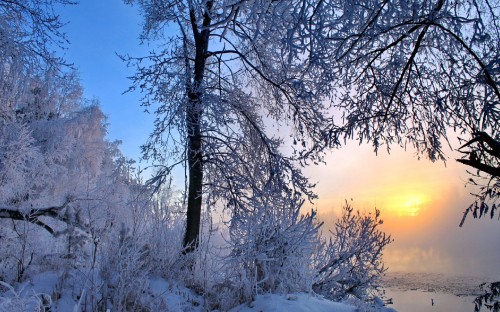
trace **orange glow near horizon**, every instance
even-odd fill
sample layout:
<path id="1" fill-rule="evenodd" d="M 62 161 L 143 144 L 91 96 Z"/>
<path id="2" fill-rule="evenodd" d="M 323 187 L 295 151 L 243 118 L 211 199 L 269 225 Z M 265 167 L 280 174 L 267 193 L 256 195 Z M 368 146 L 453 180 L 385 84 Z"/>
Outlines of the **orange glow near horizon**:
<path id="1" fill-rule="evenodd" d="M 427 195 L 420 193 L 409 193 L 407 194 L 401 194 L 388 199 L 389 203 L 385 210 L 393 215 L 397 215 L 399 217 L 416 217 L 420 215 L 423 209 L 429 204 L 429 200 Z"/>
<path id="2" fill-rule="evenodd" d="M 452 169 L 453 164 L 446 167 L 441 163 L 433 163 L 427 160 L 418 160 L 410 153 L 395 149 L 391 155 L 383 154 L 377 156 L 367 147 L 351 146 L 332 155 L 325 168 L 320 169 L 312 173 L 320 182 L 318 190 L 319 194 L 318 208 L 321 221 L 325 222 L 325 233 L 332 229 L 335 221 L 341 212 L 341 208 L 347 199 L 354 209 L 372 213 L 376 207 L 381 211 L 381 218 L 384 222 L 381 229 L 392 236 L 396 243 L 389 246 L 386 261 L 395 268 L 410 267 L 415 264 L 408 261 L 402 261 L 400 248 L 416 248 L 412 242 L 429 240 L 428 234 L 436 231 L 442 224 L 443 216 L 451 213 L 446 202 L 451 198 L 456 198 L 453 194 L 457 184 L 456 171 Z M 428 257 L 436 255 L 432 252 Z"/>
<path id="3" fill-rule="evenodd" d="M 349 145 L 326 156 L 326 165 L 308 168 L 307 172 L 313 182 L 318 182 L 317 191 L 319 198 L 316 204 L 319 219 L 324 222 L 323 234 L 328 235 L 335 225 L 346 201 L 356 210 L 372 214 L 375 208 L 381 211 L 380 217 L 384 222 L 380 229 L 391 236 L 394 240 L 384 251 L 384 261 L 390 271 L 415 272 L 454 272 L 460 274 L 482 271 L 491 274 L 491 270 L 500 274 L 495 266 L 500 256 L 500 248 L 496 239 L 500 233 L 500 228 L 497 220 L 475 220 L 470 217 L 463 228 L 458 227 L 463 212 L 473 199 L 470 193 L 473 189 L 464 187 L 468 177 L 463 166 L 453 160 L 453 152 L 445 167 L 444 162 L 433 162 L 425 159 L 417 160 L 411 150 L 393 149 L 390 156 L 382 152 L 376 157 L 370 146 Z"/>

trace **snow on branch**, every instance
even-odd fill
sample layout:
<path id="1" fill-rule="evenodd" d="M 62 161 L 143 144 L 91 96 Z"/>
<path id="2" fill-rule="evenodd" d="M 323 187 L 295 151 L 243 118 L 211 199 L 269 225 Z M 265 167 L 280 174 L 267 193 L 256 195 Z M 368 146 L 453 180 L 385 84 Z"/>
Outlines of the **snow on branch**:
<path id="1" fill-rule="evenodd" d="M 12 207 L 0 207 L 0 218 L 30 222 L 41 227 L 56 237 L 62 233 L 56 231 L 46 223 L 38 219 L 41 217 L 47 217 L 73 225 L 86 232 L 86 229 L 72 213 L 67 209 L 63 214 L 63 209 L 68 208 L 70 203 L 71 203 L 75 200 L 68 198 L 62 205 L 42 208 L 20 209 Z"/>

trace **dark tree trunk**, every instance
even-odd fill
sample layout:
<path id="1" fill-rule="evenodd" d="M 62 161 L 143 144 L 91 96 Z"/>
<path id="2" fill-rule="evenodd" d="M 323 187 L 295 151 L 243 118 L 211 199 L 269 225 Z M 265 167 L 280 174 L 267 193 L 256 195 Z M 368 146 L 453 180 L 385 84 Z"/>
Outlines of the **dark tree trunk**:
<path id="1" fill-rule="evenodd" d="M 201 111 L 197 111 L 197 106 L 201 106 L 200 101 L 194 101 L 190 99 L 189 104 L 189 108 L 187 112 L 188 130 L 188 168 L 189 174 L 188 189 L 187 222 L 184 240 L 184 245 L 186 252 L 190 252 L 196 249 L 198 242 L 200 226 L 202 199 L 202 184 L 203 182 L 202 145 L 200 125 L 201 117 Z"/>
<path id="2" fill-rule="evenodd" d="M 186 117 L 188 136 L 188 169 L 189 173 L 188 190 L 188 198 L 186 230 L 183 243 L 185 248 L 186 253 L 194 251 L 198 247 L 200 227 L 203 187 L 203 153 L 201 125 L 203 110 L 203 85 L 210 32 L 208 27 L 211 23 L 210 12 L 214 1 L 208 1 L 205 13 L 203 19 L 203 31 L 199 31 L 194 11 L 190 12 L 193 34 L 195 41 L 194 76 L 192 82 L 188 84 L 187 90 L 188 100 L 188 105 L 186 113 Z"/>

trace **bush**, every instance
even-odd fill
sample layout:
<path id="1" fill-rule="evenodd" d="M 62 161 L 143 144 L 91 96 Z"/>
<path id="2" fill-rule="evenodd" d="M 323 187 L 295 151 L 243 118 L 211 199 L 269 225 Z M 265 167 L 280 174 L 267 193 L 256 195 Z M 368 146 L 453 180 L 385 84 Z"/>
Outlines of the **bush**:
<path id="1" fill-rule="evenodd" d="M 7 283 L 0 281 L 0 311 L 21 312 L 25 311 L 44 312 L 50 310 L 51 303 L 51 299 L 50 295 L 42 293 L 20 294 L 20 292 L 16 292 L 14 288 Z M 4 294 L 2 288 L 6 288 L 8 291 Z"/>
<path id="2" fill-rule="evenodd" d="M 316 213 L 312 211 L 304 216 L 300 213 L 304 200 L 297 194 L 281 194 L 273 198 L 258 197 L 253 199 L 253 204 L 246 211 L 238 211 L 233 215 L 229 229 L 231 253 L 226 258 L 229 281 L 229 290 L 234 292 L 233 298 L 238 298 L 239 303 L 253 300 L 257 294 L 266 293 L 310 292 L 315 269 L 310 265 L 319 240 L 318 230 L 320 226 L 316 221 Z"/>
<path id="3" fill-rule="evenodd" d="M 379 219 L 380 211 L 376 209 L 374 214 L 361 214 L 358 210 L 355 214 L 350 204 L 346 202 L 341 218 L 335 223 L 335 230 L 328 242 L 324 244 L 318 256 L 317 275 L 313 287 L 314 291 L 332 300 L 342 300 L 352 296 L 367 301 L 380 285 L 380 277 L 386 270 L 381 259 L 383 248 L 393 240 L 378 228 L 383 222 Z"/>

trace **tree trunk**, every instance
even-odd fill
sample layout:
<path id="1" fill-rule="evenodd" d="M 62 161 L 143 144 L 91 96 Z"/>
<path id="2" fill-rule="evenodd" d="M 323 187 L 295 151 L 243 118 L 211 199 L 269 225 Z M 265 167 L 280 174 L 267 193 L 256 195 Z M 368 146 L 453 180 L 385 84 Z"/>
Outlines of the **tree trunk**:
<path id="1" fill-rule="evenodd" d="M 187 217 L 186 230 L 183 243 L 186 253 L 192 252 L 197 248 L 199 241 L 203 187 L 203 149 L 202 142 L 201 125 L 203 110 L 203 85 L 210 32 L 209 27 L 211 21 L 210 12 L 214 1 L 208 1 L 206 5 L 206 10 L 203 19 L 203 30 L 199 31 L 194 10 L 190 12 L 193 35 L 195 40 L 195 48 L 194 75 L 192 83 L 187 84 L 188 105 L 186 113 L 187 128 L 188 134 L 188 167 L 189 175 Z"/>
<path id="2" fill-rule="evenodd" d="M 201 217 L 203 172 L 202 155 L 202 145 L 200 125 L 201 117 L 201 111 L 197 111 L 197 106 L 201 105 L 200 101 L 194 101 L 190 99 L 189 104 L 189 108 L 187 112 L 188 130 L 188 163 L 189 179 L 188 192 L 187 221 L 184 243 L 185 252 L 189 252 L 193 251 L 197 248 Z"/>

